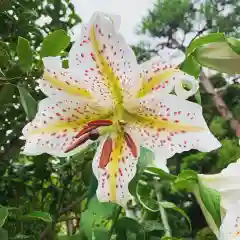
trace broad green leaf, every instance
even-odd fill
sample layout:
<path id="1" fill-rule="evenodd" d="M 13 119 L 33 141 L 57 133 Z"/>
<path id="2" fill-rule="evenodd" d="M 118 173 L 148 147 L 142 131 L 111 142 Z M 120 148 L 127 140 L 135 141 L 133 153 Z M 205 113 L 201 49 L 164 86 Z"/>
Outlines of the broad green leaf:
<path id="1" fill-rule="evenodd" d="M 195 50 L 194 55 L 195 58 L 197 62 L 206 67 L 224 73 L 232 74 L 236 74 L 240 73 L 240 54 L 237 54 L 230 46 L 225 40 L 224 42 L 220 42 L 210 43 L 200 47 Z"/>
<path id="2" fill-rule="evenodd" d="M 11 102 L 11 101 L 13 98 L 14 91 L 15 89 L 13 85 L 9 84 L 7 84 L 3 85 L 0 89 L 0 106 L 1 106 L 7 103 Z"/>
<path id="3" fill-rule="evenodd" d="M 145 232 L 160 231 L 164 231 L 164 229 L 163 225 L 156 220 L 147 220 L 143 221 L 142 225 L 143 225 Z"/>
<path id="4" fill-rule="evenodd" d="M 13 240 L 25 240 L 32 239 L 32 236 L 25 235 L 21 234 L 17 234 L 17 235 L 10 239 Z"/>
<path id="5" fill-rule="evenodd" d="M 220 195 L 216 190 L 208 188 L 199 181 L 199 184 L 198 184 L 200 196 L 204 205 L 213 218 L 218 228 L 221 224 L 220 202 Z"/>
<path id="6" fill-rule="evenodd" d="M 234 51 L 238 54 L 240 54 L 240 40 L 233 37 L 228 37 L 230 38 L 227 38 L 228 43 Z"/>
<path id="7" fill-rule="evenodd" d="M 6 207 L 0 206 L 0 228 L 4 225 L 5 221 L 8 216 L 8 209 Z"/>
<path id="8" fill-rule="evenodd" d="M 33 57 L 33 53 L 32 51 L 28 40 L 24 38 L 20 37 L 18 39 L 17 50 L 17 54 L 19 58 L 19 65 L 20 69 L 24 72 L 28 72 L 30 71 L 32 67 Z"/>
<path id="9" fill-rule="evenodd" d="M 174 181 L 173 186 L 174 188 L 179 190 L 186 189 L 187 191 L 191 191 L 197 183 L 198 178 L 197 177 L 197 173 L 195 171 L 191 170 L 185 170 L 177 176 L 176 180 Z"/>
<path id="10" fill-rule="evenodd" d="M 192 230 L 191 221 L 187 214 L 181 209 L 177 207 L 174 203 L 166 201 L 162 201 L 157 203 L 164 208 L 168 209 L 172 209 L 180 213 L 187 221 L 189 225 L 190 229 L 191 232 Z"/>
<path id="11" fill-rule="evenodd" d="M 154 156 L 153 152 L 146 148 L 142 147 L 140 149 L 140 154 L 137 165 L 137 170 L 136 174 L 129 184 L 129 190 L 132 195 L 136 196 L 136 192 L 137 184 L 141 176 L 145 169 L 148 165 L 153 163 L 154 157 Z"/>
<path id="12" fill-rule="evenodd" d="M 203 45 L 210 43 L 217 42 L 225 41 L 225 35 L 222 33 L 213 33 L 197 38 L 191 42 L 186 51 L 187 56 L 188 56 L 195 51 L 195 50 Z"/>
<path id="13" fill-rule="evenodd" d="M 197 62 L 196 61 L 192 55 L 191 55 L 187 57 L 181 65 L 180 69 L 190 75 L 194 76 L 196 78 L 199 76 L 201 68 L 200 64 Z"/>
<path id="14" fill-rule="evenodd" d="M 93 236 L 95 231 L 102 231 L 109 230 L 112 224 L 112 219 L 117 206 L 116 204 L 110 203 L 103 203 L 99 202 L 97 198 L 93 197 L 89 202 L 88 205 L 87 210 L 84 211 L 81 216 L 80 227 L 81 225 L 80 229 L 83 230 L 88 239 L 92 239 Z"/>
<path id="15" fill-rule="evenodd" d="M 37 103 L 36 101 L 26 89 L 22 87 L 18 86 L 18 88 L 20 95 L 20 100 L 26 114 L 29 119 L 33 119 L 35 117 L 37 110 Z"/>
<path id="16" fill-rule="evenodd" d="M 41 52 L 40 53 L 41 57 L 54 56 L 60 55 L 61 51 L 62 51 L 65 49 L 66 49 L 70 42 L 70 38 L 64 30 L 56 30 L 48 35 L 44 40 L 41 48 Z"/>
<path id="17" fill-rule="evenodd" d="M 0 239 L 3 240 L 8 240 L 8 231 L 2 228 L 0 228 Z"/>
<path id="18" fill-rule="evenodd" d="M 25 219 L 38 219 L 42 220 L 46 222 L 52 222 L 52 219 L 49 213 L 45 212 L 38 211 L 34 211 L 23 217 Z"/>
<path id="19" fill-rule="evenodd" d="M 118 220 L 115 225 L 115 229 L 117 233 L 117 237 L 116 240 L 127 240 L 126 236 L 126 232 L 129 231 L 136 234 L 136 239 L 141 240 L 145 240 L 145 231 L 143 226 L 136 221 L 130 218 L 124 217 Z"/>
<path id="20" fill-rule="evenodd" d="M 164 180 L 167 180 L 174 181 L 177 177 L 171 174 L 166 172 L 161 169 L 154 167 L 148 167 L 147 166 L 146 171 L 151 173 L 159 177 Z"/>
<path id="21" fill-rule="evenodd" d="M 3 43 L 5 42 L 0 41 L 0 67 L 5 67 L 7 65 L 10 58 L 9 48 L 8 48 L 7 44 Z"/>

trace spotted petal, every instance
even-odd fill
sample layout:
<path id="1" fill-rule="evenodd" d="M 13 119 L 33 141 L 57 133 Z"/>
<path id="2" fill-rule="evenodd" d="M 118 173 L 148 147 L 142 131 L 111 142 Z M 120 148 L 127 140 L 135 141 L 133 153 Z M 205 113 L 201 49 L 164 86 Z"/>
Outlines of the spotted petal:
<path id="1" fill-rule="evenodd" d="M 139 140 L 139 144 L 153 150 L 157 156 L 161 156 L 162 161 L 173 156 L 175 153 L 179 153 L 193 149 L 197 149 L 204 152 L 210 151 L 220 147 L 220 144 L 210 132 L 202 115 L 202 109 L 200 105 L 190 102 L 171 94 L 165 95 L 160 95 L 155 93 L 140 99 L 136 104 L 135 107 L 128 106 L 128 110 L 129 132 L 134 138 Z"/>
<path id="2" fill-rule="evenodd" d="M 238 204 L 232 204 L 228 209 L 225 217 L 220 228 L 220 232 L 219 239 L 222 240 L 240 240 L 240 205 Z"/>
<path id="3" fill-rule="evenodd" d="M 93 16 L 89 24 L 85 25 L 82 30 L 82 34 L 79 40 L 74 43 L 69 55 L 69 64 L 70 68 L 78 68 L 82 78 L 89 86 L 88 89 L 95 94 L 98 94 L 99 89 L 101 89 L 101 95 L 109 95 L 118 101 L 122 101 L 123 94 L 127 96 L 131 95 L 131 91 L 135 91 L 138 81 L 138 76 L 139 72 L 137 71 L 138 67 L 136 58 L 130 47 L 126 43 L 121 35 L 117 32 L 119 24 L 115 25 L 116 21 L 116 17 L 110 16 L 97 12 Z"/>
<path id="4" fill-rule="evenodd" d="M 48 153 L 55 156 L 63 156 L 70 155 L 63 152 L 76 141 L 75 136 L 82 128 L 85 123 L 91 120 L 103 118 L 110 114 L 103 110 L 98 106 L 90 103 L 92 102 L 79 101 L 79 98 L 64 98 L 60 100 L 52 98 L 46 98 L 39 103 L 39 107 L 38 112 L 35 118 L 32 122 L 28 123 L 23 130 L 23 137 L 27 140 L 24 149 L 24 153 L 28 155 L 36 155 L 44 153 Z M 81 148 L 86 147 L 87 144 L 92 141 L 87 141 L 86 144 L 81 145 Z M 70 154 L 76 153 L 73 150 Z M 75 150 L 78 151 L 79 149 Z"/>
<path id="5" fill-rule="evenodd" d="M 142 64 L 141 65 L 141 72 L 140 77 L 142 84 L 140 89 L 138 92 L 137 97 L 143 97 L 149 94 L 153 91 L 157 92 L 162 95 L 162 94 L 166 94 L 170 93 L 175 90 L 176 95 L 185 99 L 194 94 L 198 89 L 198 83 L 192 76 L 188 75 L 180 70 L 177 66 L 170 63 L 165 62 L 161 57 L 154 57 L 154 58 Z M 184 84 L 188 86 L 188 90 L 185 90 L 183 86 Z"/>
<path id="6" fill-rule="evenodd" d="M 71 69 L 65 69 L 60 65 L 62 65 L 60 57 L 47 57 L 43 59 L 44 67 L 44 73 L 42 79 L 38 80 L 40 88 L 46 95 L 50 97 L 54 96 L 59 98 L 64 97 L 78 96 L 86 99 L 90 99 L 93 97 L 87 89 L 87 85 L 83 82 L 81 83 L 79 82 L 80 78 L 77 70 Z"/>
<path id="7" fill-rule="evenodd" d="M 106 154 L 106 148 L 104 147 L 107 140 L 106 138 L 101 138 L 100 144 L 93 161 L 93 171 L 97 178 L 98 182 L 97 196 L 100 201 L 109 202 L 107 201 L 115 202 L 125 207 L 128 200 L 129 200 L 130 194 L 128 189 L 128 185 L 131 180 L 134 176 L 136 172 L 136 167 L 138 156 L 134 155 L 124 139 L 121 135 L 117 136 L 113 136 L 109 136 L 112 140 L 112 151 L 107 164 L 105 167 L 100 163 L 104 154 Z"/>

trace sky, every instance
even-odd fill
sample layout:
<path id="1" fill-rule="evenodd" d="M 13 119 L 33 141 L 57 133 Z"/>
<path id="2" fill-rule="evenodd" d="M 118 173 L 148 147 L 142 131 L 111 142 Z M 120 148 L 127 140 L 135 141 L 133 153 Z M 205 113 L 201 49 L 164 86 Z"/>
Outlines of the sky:
<path id="1" fill-rule="evenodd" d="M 117 14 L 121 16 L 122 23 L 121 24 L 120 31 L 128 43 L 129 44 L 136 44 L 139 40 L 143 40 L 145 38 L 142 36 L 137 36 L 135 32 L 138 25 L 141 21 L 143 17 L 147 15 L 148 9 L 151 9 L 156 0 L 71 0 L 75 6 L 76 11 L 83 20 L 83 22 L 87 22 L 90 18 L 93 12 L 100 11 L 113 14 Z"/>

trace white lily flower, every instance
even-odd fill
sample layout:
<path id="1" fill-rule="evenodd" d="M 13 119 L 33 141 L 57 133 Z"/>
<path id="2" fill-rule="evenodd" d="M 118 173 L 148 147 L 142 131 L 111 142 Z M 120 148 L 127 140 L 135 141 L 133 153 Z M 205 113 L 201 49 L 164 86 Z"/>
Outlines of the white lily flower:
<path id="1" fill-rule="evenodd" d="M 183 73 L 175 66 L 163 62 L 159 57 L 138 66 L 134 53 L 118 32 L 119 18 L 96 12 L 88 24 L 83 26 L 81 38 L 73 46 L 69 54 L 69 69 L 62 69 L 60 58 L 56 57 L 48 57 L 43 59 L 45 67 L 43 79 L 39 81 L 40 88 L 48 97 L 40 102 L 38 112 L 34 120 L 25 127 L 23 132 L 26 142 L 24 152 L 31 155 L 47 153 L 57 156 L 64 156 L 75 153 L 99 137 L 100 143 L 93 160 L 93 171 L 98 180 L 97 196 L 100 201 L 111 201 L 116 202 L 124 206 L 129 198 L 128 184 L 135 175 L 140 146 L 147 147 L 155 153 L 157 166 L 166 166 L 166 160 L 175 154 L 192 149 L 197 149 L 201 151 L 212 151 L 221 145 L 210 132 L 202 115 L 202 108 L 197 104 L 184 100 L 190 95 L 195 93 L 198 87 L 198 82 Z M 183 81 L 188 81 L 192 80 L 192 89 L 188 92 L 181 87 Z M 175 87 L 177 95 L 171 94 Z"/>
<path id="2" fill-rule="evenodd" d="M 219 240 L 235 240 L 240 239 L 240 158 L 237 162 L 229 164 L 227 168 L 223 169 L 220 173 L 216 174 L 210 175 L 199 174 L 199 178 L 203 184 L 204 184 L 208 187 L 216 190 L 220 193 L 221 197 L 221 209 L 224 217 L 219 233 Z"/>

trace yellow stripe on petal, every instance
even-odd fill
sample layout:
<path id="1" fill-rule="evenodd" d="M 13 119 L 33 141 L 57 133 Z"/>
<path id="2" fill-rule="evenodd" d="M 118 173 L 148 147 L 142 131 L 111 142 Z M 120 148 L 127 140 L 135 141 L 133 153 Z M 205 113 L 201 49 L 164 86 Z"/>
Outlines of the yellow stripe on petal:
<path id="1" fill-rule="evenodd" d="M 127 116 L 129 122 L 134 123 L 141 126 L 142 127 L 152 128 L 157 130 L 160 129 L 164 129 L 165 131 L 172 132 L 179 132 L 183 131 L 188 132 L 198 132 L 203 131 L 208 129 L 202 128 L 204 127 L 195 126 L 184 124 L 178 122 L 174 122 L 169 120 L 164 120 L 159 117 L 154 117 L 148 116 L 148 117 L 136 114 L 133 114 L 128 112 L 126 115 L 126 118 Z"/>
<path id="2" fill-rule="evenodd" d="M 109 168 L 109 172 L 110 176 L 109 179 L 110 193 L 110 197 L 111 201 L 115 202 L 116 200 L 116 190 L 117 180 L 117 176 L 119 161 L 122 156 L 124 142 L 124 138 L 123 133 L 119 133 L 115 139 L 114 140 L 114 148 L 111 154 L 111 162 L 108 164 Z"/>
<path id="3" fill-rule="evenodd" d="M 107 113 L 109 114 L 103 113 L 100 115 L 96 116 L 95 114 L 91 116 L 88 115 L 86 118 L 79 114 L 79 119 L 75 121 L 70 121 L 59 120 L 53 123 L 49 124 L 44 127 L 36 129 L 34 129 L 29 133 L 30 135 L 34 134 L 45 133 L 56 133 L 66 129 L 69 130 L 77 129 L 81 128 L 87 123 L 91 121 L 103 119 L 111 119 L 112 117 L 112 113 Z"/>
<path id="4" fill-rule="evenodd" d="M 80 96 L 88 98 L 92 98 L 92 97 L 89 91 L 85 89 L 73 84 L 69 85 L 66 83 L 54 77 L 50 74 L 48 72 L 44 72 L 43 76 L 45 80 L 49 82 L 53 87 L 63 89 L 63 91 L 71 95 L 78 96 Z"/>
<path id="5" fill-rule="evenodd" d="M 142 86 L 138 92 L 137 95 L 138 99 L 139 98 L 143 97 L 153 91 L 153 89 L 159 85 L 160 84 L 167 79 L 172 77 L 175 73 L 179 71 L 180 70 L 176 69 L 172 68 L 173 69 L 168 69 L 164 70 L 157 74 L 151 77 L 150 81 L 142 80 Z"/>
<path id="6" fill-rule="evenodd" d="M 90 31 L 90 38 L 94 52 L 94 56 L 97 64 L 104 79 L 106 85 L 107 85 L 112 96 L 115 101 L 116 106 L 120 106 L 123 102 L 123 96 L 120 82 L 119 77 L 115 74 L 113 70 L 110 66 L 108 62 L 105 58 L 101 53 L 100 44 L 96 37 L 95 29 L 93 25 Z"/>

